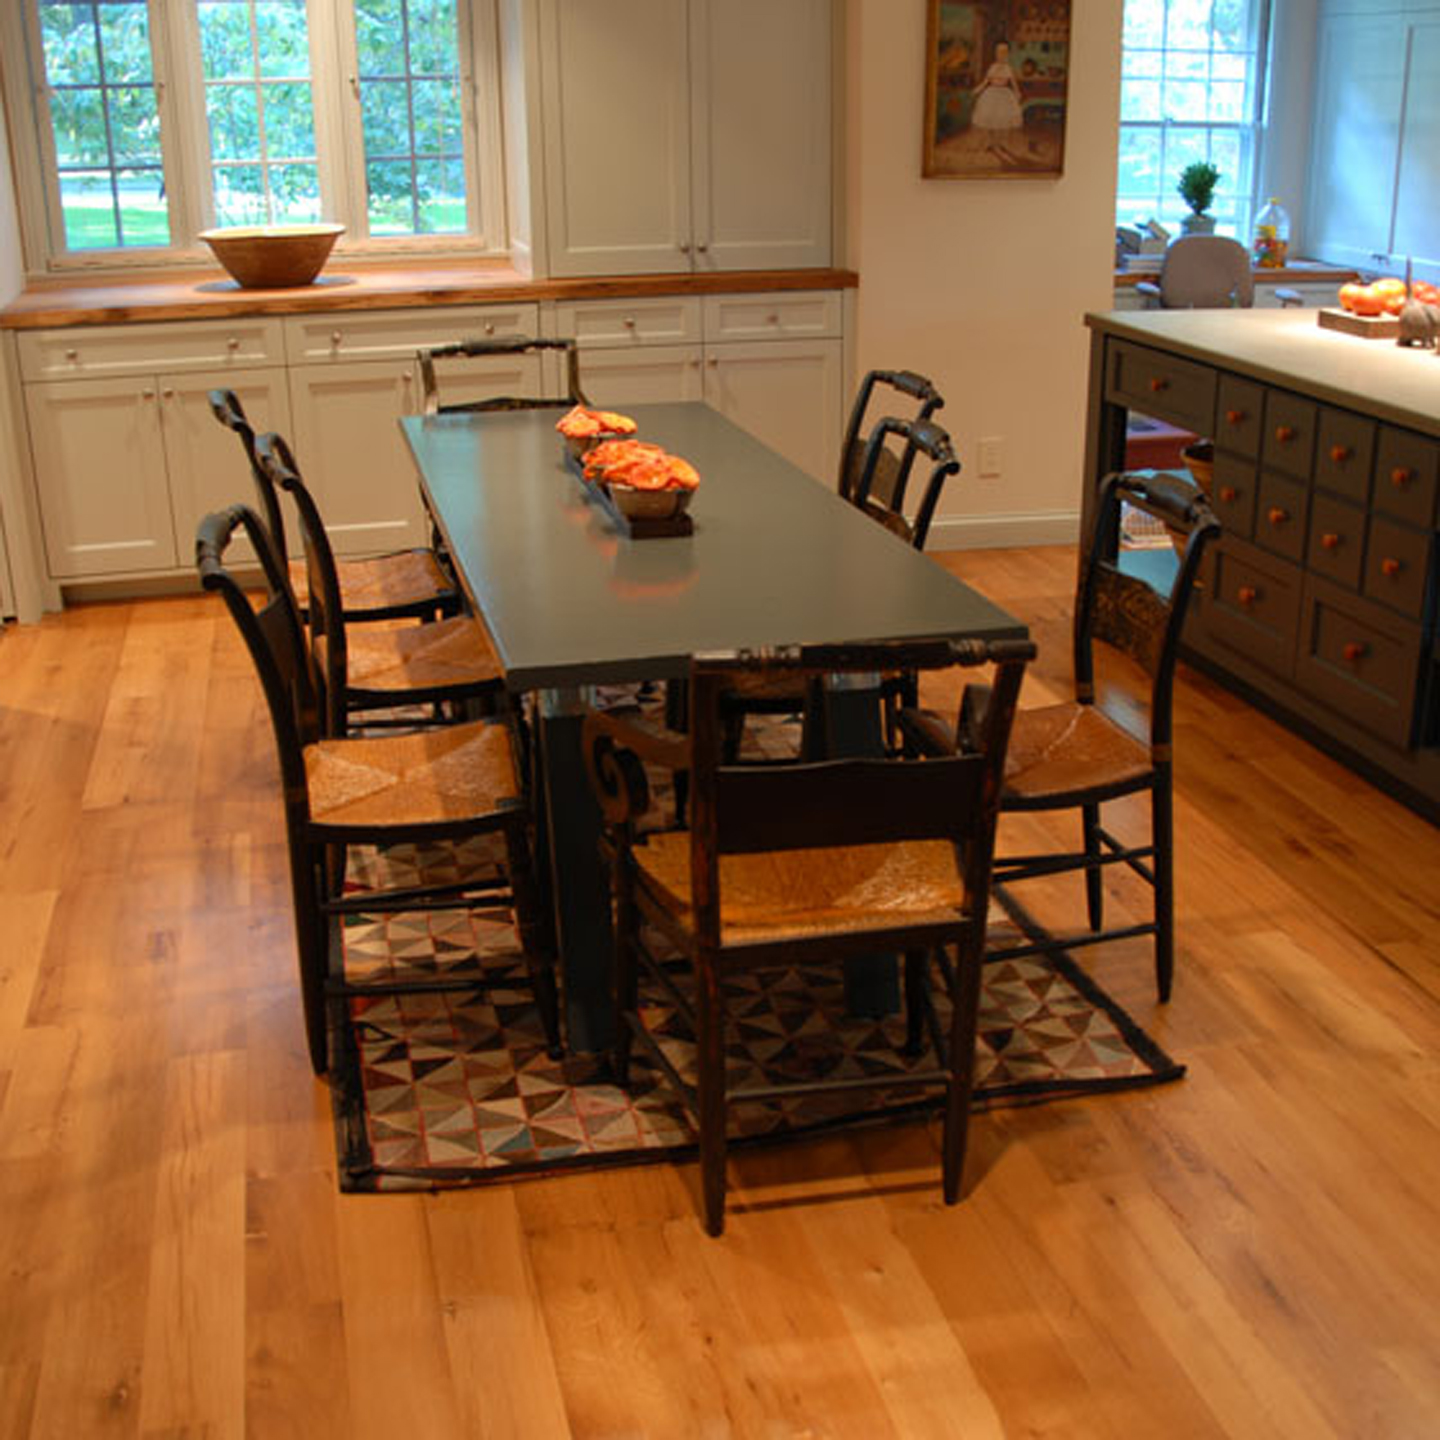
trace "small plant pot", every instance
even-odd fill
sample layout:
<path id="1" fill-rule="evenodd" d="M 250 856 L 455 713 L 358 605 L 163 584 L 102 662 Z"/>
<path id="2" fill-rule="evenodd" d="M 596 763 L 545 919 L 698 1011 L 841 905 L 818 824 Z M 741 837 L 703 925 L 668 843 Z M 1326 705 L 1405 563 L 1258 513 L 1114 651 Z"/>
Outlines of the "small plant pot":
<path id="1" fill-rule="evenodd" d="M 1182 218 L 1181 231 L 1183 235 L 1191 235 L 1214 234 L 1216 226 L 1215 216 L 1191 213 Z"/>

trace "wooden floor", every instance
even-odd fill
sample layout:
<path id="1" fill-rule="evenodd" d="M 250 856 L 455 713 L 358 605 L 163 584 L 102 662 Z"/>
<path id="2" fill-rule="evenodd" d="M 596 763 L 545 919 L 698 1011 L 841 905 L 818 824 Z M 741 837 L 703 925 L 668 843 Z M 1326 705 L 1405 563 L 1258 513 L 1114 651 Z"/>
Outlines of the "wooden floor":
<path id="1" fill-rule="evenodd" d="M 1175 1000 L 1157 1008 L 1143 942 L 1095 958 L 1104 982 L 1190 1071 L 1183 1082 L 1145 1092 L 992 1112 L 975 1119 L 965 1203 L 939 1205 L 935 1130 L 920 1127 L 741 1159 L 725 1239 L 701 1233 L 686 1172 L 660 1167 L 429 1196 L 342 1197 L 336 1190 L 328 1097 L 305 1063 L 289 930 L 275 764 L 253 674 L 218 604 L 188 599 L 78 609 L 0 638 L 0 1436 L 91 1437 L 809 1436 L 906 1437 L 1434 1437 L 1440 1422 L 1440 833 L 1206 682 L 1185 683 L 1178 698 L 1180 954 Z M 1022 701 L 1063 688 L 1072 555 L 1045 550 L 948 556 L 951 565 L 1034 625 L 1045 655 Z"/>

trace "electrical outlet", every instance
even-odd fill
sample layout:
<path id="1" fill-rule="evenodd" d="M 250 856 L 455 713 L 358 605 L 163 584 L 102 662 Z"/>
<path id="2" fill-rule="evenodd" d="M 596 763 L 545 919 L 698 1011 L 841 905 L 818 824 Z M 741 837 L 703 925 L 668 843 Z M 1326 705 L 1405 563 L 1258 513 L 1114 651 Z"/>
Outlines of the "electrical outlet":
<path id="1" fill-rule="evenodd" d="M 1002 473 L 1003 441 L 1002 437 L 982 437 L 978 443 L 978 472 L 981 478 L 999 477 Z"/>

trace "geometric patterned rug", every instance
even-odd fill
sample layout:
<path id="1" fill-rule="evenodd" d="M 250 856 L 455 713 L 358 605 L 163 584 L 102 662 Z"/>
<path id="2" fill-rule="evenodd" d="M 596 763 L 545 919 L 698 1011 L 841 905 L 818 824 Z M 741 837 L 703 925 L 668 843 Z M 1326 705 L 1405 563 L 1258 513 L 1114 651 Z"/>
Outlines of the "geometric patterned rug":
<path id="1" fill-rule="evenodd" d="M 601 1056 L 549 1057 L 529 990 L 502 988 L 381 994 L 332 1001 L 332 1078 L 341 1189 L 367 1191 L 467 1185 L 562 1169 L 682 1159 L 696 1154 L 693 1131 L 663 1078 L 636 1049 L 628 1091 L 613 1084 Z M 1075 962 L 1063 957 L 992 962 L 985 967 L 977 1048 L 975 1108 L 1158 1084 L 1184 1073 Z M 804 1076 L 903 1073 L 911 1063 L 929 1068 L 933 1054 L 911 1061 L 899 1053 L 903 1022 L 849 1018 L 831 971 L 796 967 L 728 983 L 729 1070 L 736 1086 Z M 482 965 L 488 977 L 523 976 L 507 909 L 348 917 L 344 935 L 347 978 L 402 982 L 443 977 L 459 981 Z M 938 1109 L 938 1095 L 868 1090 L 734 1108 L 731 1141 L 738 1147 L 912 1115 L 918 1123 Z M 449 879 L 450 859 L 398 846 L 382 858 L 371 854 L 352 876 L 357 885 L 372 883 L 382 865 L 392 881 Z M 648 1023 L 682 1073 L 689 1073 L 690 1039 L 663 993 L 642 996 Z M 936 1007 L 945 1023 L 944 987 L 936 978 Z M 473 850 L 459 865 L 485 864 L 488 856 Z"/>

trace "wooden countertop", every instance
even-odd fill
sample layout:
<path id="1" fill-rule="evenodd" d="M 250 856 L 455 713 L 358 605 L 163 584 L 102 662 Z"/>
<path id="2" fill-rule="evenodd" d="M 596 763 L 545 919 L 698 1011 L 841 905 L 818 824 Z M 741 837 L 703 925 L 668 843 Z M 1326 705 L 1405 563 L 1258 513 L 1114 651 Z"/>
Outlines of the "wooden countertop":
<path id="1" fill-rule="evenodd" d="M 837 269 L 720 272 L 532 280 L 509 268 L 471 259 L 349 263 L 342 257 L 332 261 L 314 285 L 280 290 L 242 290 L 219 267 L 92 277 L 75 274 L 35 281 L 0 312 L 0 328 L 22 329 L 241 316 L 516 301 L 560 300 L 854 288 L 859 283 L 856 272 Z"/>

